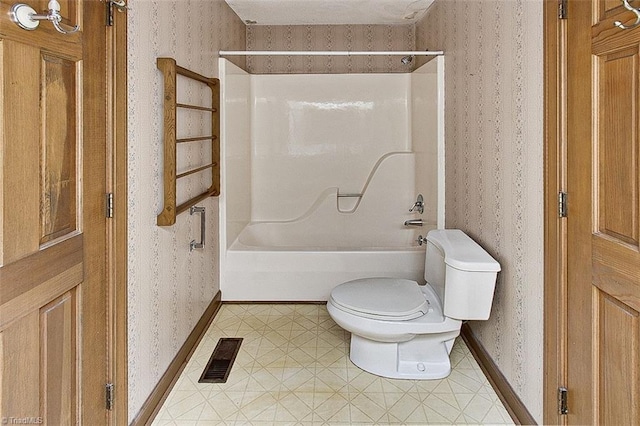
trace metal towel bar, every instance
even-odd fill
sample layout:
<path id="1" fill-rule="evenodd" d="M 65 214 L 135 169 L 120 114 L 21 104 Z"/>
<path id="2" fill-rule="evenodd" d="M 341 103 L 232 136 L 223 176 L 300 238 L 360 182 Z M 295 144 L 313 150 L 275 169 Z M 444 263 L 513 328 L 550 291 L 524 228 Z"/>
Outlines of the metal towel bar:
<path id="1" fill-rule="evenodd" d="M 200 217 L 201 221 L 200 226 L 200 243 L 193 240 L 190 243 L 190 251 L 197 249 L 204 248 L 205 242 L 206 221 L 205 218 L 205 207 L 197 206 L 191 206 L 189 212 L 190 210 L 190 215 L 194 215 L 196 213 L 200 213 Z"/>

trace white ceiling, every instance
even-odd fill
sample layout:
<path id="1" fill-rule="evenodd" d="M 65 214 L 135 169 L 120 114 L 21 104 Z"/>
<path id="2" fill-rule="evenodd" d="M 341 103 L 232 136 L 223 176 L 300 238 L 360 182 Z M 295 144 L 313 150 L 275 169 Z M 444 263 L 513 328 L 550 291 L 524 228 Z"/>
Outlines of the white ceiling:
<path id="1" fill-rule="evenodd" d="M 404 24 L 413 23 L 420 19 L 434 0 L 225 0 L 243 21 L 255 21 L 257 25 L 301 25 L 324 24 Z"/>

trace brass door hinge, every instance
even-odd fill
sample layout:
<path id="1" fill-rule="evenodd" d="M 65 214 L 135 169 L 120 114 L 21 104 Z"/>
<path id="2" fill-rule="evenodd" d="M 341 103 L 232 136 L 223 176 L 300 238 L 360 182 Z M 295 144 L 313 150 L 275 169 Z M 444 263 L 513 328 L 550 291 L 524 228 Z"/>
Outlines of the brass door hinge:
<path id="1" fill-rule="evenodd" d="M 114 216 L 114 194 L 112 193 L 107 193 L 106 196 L 106 211 L 105 213 L 107 218 L 113 218 Z"/>
<path id="2" fill-rule="evenodd" d="M 111 383 L 107 383 L 105 386 L 106 410 L 113 410 L 114 402 L 114 385 Z"/>
<path id="3" fill-rule="evenodd" d="M 558 195 L 558 216 L 561 218 L 567 217 L 567 193 L 563 192 L 559 192 Z"/>
<path id="4" fill-rule="evenodd" d="M 567 0 L 559 0 L 558 3 L 558 18 L 561 19 L 567 19 Z"/>
<path id="5" fill-rule="evenodd" d="M 567 403 L 568 397 L 568 392 L 567 388 L 563 387 L 559 387 L 558 390 L 558 414 L 561 415 L 567 415 L 568 413 L 568 407 Z"/>

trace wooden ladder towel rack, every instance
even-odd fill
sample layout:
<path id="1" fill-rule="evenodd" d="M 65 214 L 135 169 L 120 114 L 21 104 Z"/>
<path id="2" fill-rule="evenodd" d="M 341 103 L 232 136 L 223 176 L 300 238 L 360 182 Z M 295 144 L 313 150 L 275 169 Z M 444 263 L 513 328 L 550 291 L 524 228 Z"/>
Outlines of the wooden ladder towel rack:
<path id="1" fill-rule="evenodd" d="M 178 66 L 174 58 L 157 58 L 157 67 L 163 73 L 164 83 L 164 206 L 161 212 L 157 217 L 157 225 L 166 226 L 175 224 L 177 214 L 186 211 L 191 207 L 210 196 L 216 196 L 220 194 L 220 150 L 219 145 L 220 119 L 219 80 L 215 78 L 208 78 L 185 68 Z M 177 174 L 177 143 L 211 141 L 211 163 Z M 207 112 L 211 114 L 211 135 L 182 138 L 177 137 L 177 108 Z M 211 90 L 211 107 L 181 103 L 177 102 L 177 75 L 182 76 L 205 85 Z M 211 180 L 211 185 L 203 192 L 178 205 L 176 185 L 177 180 L 209 169 L 212 171 Z"/>

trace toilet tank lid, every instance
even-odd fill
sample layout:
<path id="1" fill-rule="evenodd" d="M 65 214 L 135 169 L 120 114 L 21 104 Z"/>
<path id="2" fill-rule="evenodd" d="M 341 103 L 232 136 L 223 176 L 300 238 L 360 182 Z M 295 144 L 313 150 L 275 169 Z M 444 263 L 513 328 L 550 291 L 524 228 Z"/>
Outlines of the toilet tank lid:
<path id="1" fill-rule="evenodd" d="M 457 229 L 446 229 L 442 230 L 433 230 L 428 233 L 427 237 L 427 241 L 432 243 L 444 253 L 445 263 L 449 266 L 459 270 L 467 271 L 488 272 L 497 272 L 501 270 L 500 264 L 478 244 L 461 230 Z"/>

